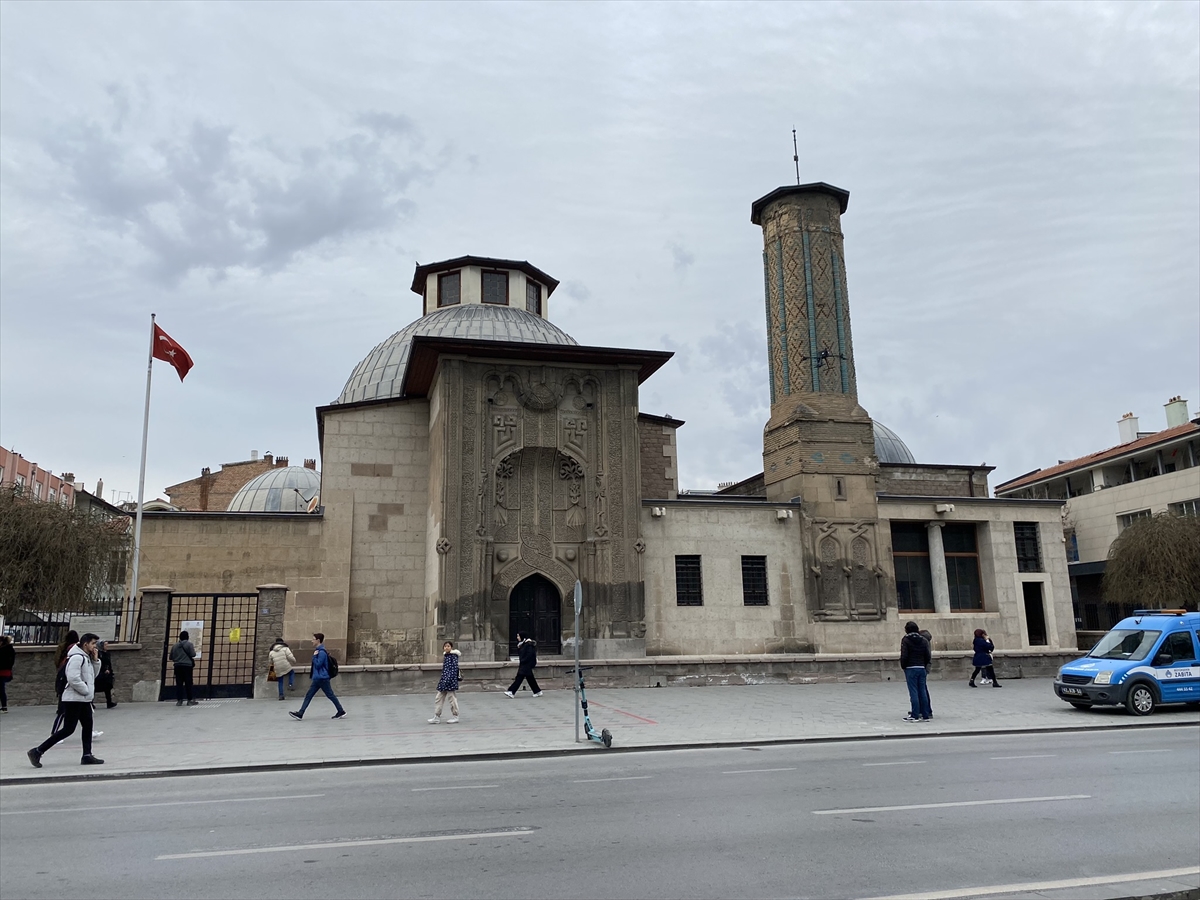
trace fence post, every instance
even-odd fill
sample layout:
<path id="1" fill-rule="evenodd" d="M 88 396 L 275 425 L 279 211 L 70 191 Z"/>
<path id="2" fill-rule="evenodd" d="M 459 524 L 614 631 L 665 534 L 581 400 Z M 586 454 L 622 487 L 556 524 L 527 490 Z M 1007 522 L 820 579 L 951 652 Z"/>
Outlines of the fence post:
<path id="1" fill-rule="evenodd" d="M 133 665 L 125 664 L 131 671 L 127 677 L 132 679 L 132 700 L 157 702 L 160 694 L 164 653 L 172 636 L 167 634 L 169 601 L 173 590 L 170 586 L 153 585 L 141 587 L 138 636 L 141 648 Z"/>
<path id="2" fill-rule="evenodd" d="M 277 637 L 282 637 L 287 586 L 280 584 L 258 585 L 257 618 L 255 633 L 254 670 L 254 698 L 258 699 L 270 697 L 277 690 L 267 682 L 267 674 L 269 667 L 268 652 Z"/>

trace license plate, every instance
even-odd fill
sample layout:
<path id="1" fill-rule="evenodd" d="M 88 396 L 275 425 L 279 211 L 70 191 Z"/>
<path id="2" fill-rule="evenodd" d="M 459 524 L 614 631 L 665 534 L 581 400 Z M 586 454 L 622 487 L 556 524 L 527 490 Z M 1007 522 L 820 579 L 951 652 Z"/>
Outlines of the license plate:
<path id="1" fill-rule="evenodd" d="M 1081 696 L 1085 693 L 1081 689 L 1072 687 L 1064 687 L 1059 688 L 1062 694 L 1077 696 Z"/>

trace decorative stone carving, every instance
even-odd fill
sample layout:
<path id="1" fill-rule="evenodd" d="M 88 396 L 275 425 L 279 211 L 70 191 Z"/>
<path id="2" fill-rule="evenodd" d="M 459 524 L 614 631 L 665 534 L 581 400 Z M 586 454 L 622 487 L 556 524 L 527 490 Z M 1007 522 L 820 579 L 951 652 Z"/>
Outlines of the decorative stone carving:
<path id="1" fill-rule="evenodd" d="M 639 538 L 635 541 L 634 546 L 635 552 L 642 555 L 645 551 L 647 546 L 643 538 Z"/>
<path id="2" fill-rule="evenodd" d="M 445 537 L 440 537 L 436 543 L 436 550 L 441 556 L 449 553 L 453 546 L 451 542 Z"/>

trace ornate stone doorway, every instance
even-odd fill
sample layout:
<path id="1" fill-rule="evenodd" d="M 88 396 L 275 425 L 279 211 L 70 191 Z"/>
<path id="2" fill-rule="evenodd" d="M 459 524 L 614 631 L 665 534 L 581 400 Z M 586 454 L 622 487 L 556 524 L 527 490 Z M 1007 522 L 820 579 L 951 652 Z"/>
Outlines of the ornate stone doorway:
<path id="1" fill-rule="evenodd" d="M 531 634 L 536 641 L 539 653 L 556 654 L 561 653 L 561 599 L 558 589 L 550 580 L 539 574 L 532 574 L 513 587 L 509 602 L 509 655 L 516 655 L 517 649 L 516 634 Z"/>

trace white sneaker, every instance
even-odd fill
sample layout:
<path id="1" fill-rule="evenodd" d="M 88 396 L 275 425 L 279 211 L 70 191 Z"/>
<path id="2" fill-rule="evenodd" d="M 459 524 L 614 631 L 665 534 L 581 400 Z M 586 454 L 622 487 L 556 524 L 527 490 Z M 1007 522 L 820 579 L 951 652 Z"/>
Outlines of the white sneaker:
<path id="1" fill-rule="evenodd" d="M 453 724 L 458 723 L 459 720 L 458 717 L 452 717 L 447 720 L 447 724 Z"/>
<path id="2" fill-rule="evenodd" d="M 101 730 L 93 730 L 92 735 L 93 739 L 97 738 L 103 735 L 105 733 Z"/>
<path id="3" fill-rule="evenodd" d="M 539 691 L 537 692 L 532 695 L 534 698 L 543 696 L 543 692 Z"/>
<path id="4" fill-rule="evenodd" d="M 436 716 L 427 720 L 429 724 L 440 724 L 440 718 Z"/>
<path id="5" fill-rule="evenodd" d="M 514 693 L 506 690 L 504 693 L 505 696 L 509 698 L 514 698 Z"/>

